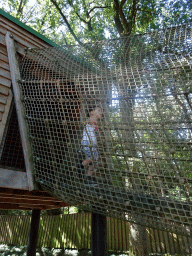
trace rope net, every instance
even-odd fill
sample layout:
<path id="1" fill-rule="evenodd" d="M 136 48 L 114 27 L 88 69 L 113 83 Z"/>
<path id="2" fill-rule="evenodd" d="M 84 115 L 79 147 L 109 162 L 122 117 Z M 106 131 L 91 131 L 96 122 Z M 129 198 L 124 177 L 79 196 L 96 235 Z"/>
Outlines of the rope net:
<path id="1" fill-rule="evenodd" d="M 191 236 L 192 220 L 192 129 L 192 31 L 190 24 L 144 34 L 86 44 L 85 46 L 64 46 L 60 48 L 28 49 L 22 63 L 21 71 L 22 77 L 20 83 L 27 125 L 32 148 L 36 181 L 47 191 L 58 198 L 73 205 L 77 205 L 95 212 L 125 219 L 134 223 L 175 232 Z"/>

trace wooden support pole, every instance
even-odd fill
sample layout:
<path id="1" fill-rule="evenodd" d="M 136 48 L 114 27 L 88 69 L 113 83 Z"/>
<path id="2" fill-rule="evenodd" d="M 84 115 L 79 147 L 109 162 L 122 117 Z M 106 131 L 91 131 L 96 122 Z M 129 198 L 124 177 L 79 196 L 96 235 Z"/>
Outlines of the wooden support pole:
<path id="1" fill-rule="evenodd" d="M 28 256 L 35 256 L 36 254 L 36 250 L 38 235 L 39 224 L 40 218 L 40 214 L 41 210 L 37 209 L 33 209 L 32 214 L 31 224 L 30 229 L 28 240 L 27 255 Z"/>
<path id="2" fill-rule="evenodd" d="M 92 213 L 92 256 L 107 256 L 108 251 L 107 250 L 107 219 L 105 215 L 103 215 L 96 213 Z"/>
<path id="3" fill-rule="evenodd" d="M 10 70 L 12 82 L 12 88 L 13 86 L 15 105 L 16 107 L 19 126 L 22 143 L 22 145 L 24 156 L 26 168 L 28 182 L 29 190 L 33 190 L 38 189 L 37 185 L 34 180 L 33 171 L 33 162 L 31 159 L 31 153 L 32 151 L 30 146 L 30 142 L 27 135 L 27 127 L 26 123 L 24 119 L 24 109 L 23 105 L 21 101 L 21 93 L 19 85 L 20 75 L 19 67 L 18 62 L 16 56 L 16 52 L 14 42 L 14 38 L 12 34 L 8 31 L 6 35 L 6 43 L 8 55 Z"/>

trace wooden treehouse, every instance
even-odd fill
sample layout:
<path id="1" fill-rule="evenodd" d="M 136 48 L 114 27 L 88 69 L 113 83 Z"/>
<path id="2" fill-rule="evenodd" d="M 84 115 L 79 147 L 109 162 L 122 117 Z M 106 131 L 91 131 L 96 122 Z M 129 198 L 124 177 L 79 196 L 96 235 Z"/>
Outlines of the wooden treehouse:
<path id="1" fill-rule="evenodd" d="M 0 209 L 18 209 L 22 210 L 41 209 L 41 210 L 52 209 L 70 205 L 53 197 L 45 191 L 43 190 L 35 183 L 32 171 L 32 167 L 30 161 L 30 152 L 27 143 L 24 130 L 21 131 L 19 126 L 22 122 L 18 116 L 15 104 L 13 86 L 13 82 L 15 78 L 14 67 L 12 64 L 14 57 L 10 56 L 14 53 L 17 59 L 21 60 L 25 52 L 25 48 L 38 48 L 52 46 L 54 42 L 52 42 L 32 29 L 20 22 L 0 9 Z M 10 38 L 14 39 L 14 48 L 16 52 L 8 53 L 11 48 L 9 41 Z"/>

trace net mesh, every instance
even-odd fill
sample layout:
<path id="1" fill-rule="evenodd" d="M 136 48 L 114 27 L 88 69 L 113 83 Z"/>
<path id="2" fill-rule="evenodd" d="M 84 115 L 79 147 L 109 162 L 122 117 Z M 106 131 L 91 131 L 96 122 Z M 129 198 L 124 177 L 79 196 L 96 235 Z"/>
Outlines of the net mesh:
<path id="1" fill-rule="evenodd" d="M 100 41 L 80 46 L 64 46 L 60 48 L 28 49 L 22 63 L 22 79 L 20 83 L 21 88 L 26 120 L 33 152 L 32 156 L 34 163 L 36 181 L 40 183 L 43 188 L 58 198 L 73 205 L 78 205 L 92 211 L 124 219 L 139 224 L 185 234 L 191 236 L 192 220 L 192 129 L 192 33 L 191 24 L 187 24 L 144 34 L 109 40 Z"/>

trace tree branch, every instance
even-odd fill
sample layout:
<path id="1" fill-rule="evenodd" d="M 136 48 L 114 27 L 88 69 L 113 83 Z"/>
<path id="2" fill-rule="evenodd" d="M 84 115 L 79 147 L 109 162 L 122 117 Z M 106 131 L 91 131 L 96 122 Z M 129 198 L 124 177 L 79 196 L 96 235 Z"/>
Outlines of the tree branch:
<path id="1" fill-rule="evenodd" d="M 93 11 L 95 10 L 93 9 L 101 9 L 110 8 L 112 6 L 95 6 L 91 9 L 90 10 L 88 13 L 89 14 Z"/>
<path id="2" fill-rule="evenodd" d="M 18 11 L 17 9 L 17 14 L 21 13 L 20 14 L 22 15 L 23 10 L 22 3 L 23 5 L 23 0 L 21 0 L 19 6 Z"/>
<path id="3" fill-rule="evenodd" d="M 52 3 L 56 8 L 58 10 L 64 21 L 67 26 L 67 27 L 74 38 L 80 45 L 84 45 L 83 44 L 78 38 L 75 34 L 67 19 L 61 10 L 61 8 L 60 8 L 55 0 L 51 0 Z"/>

